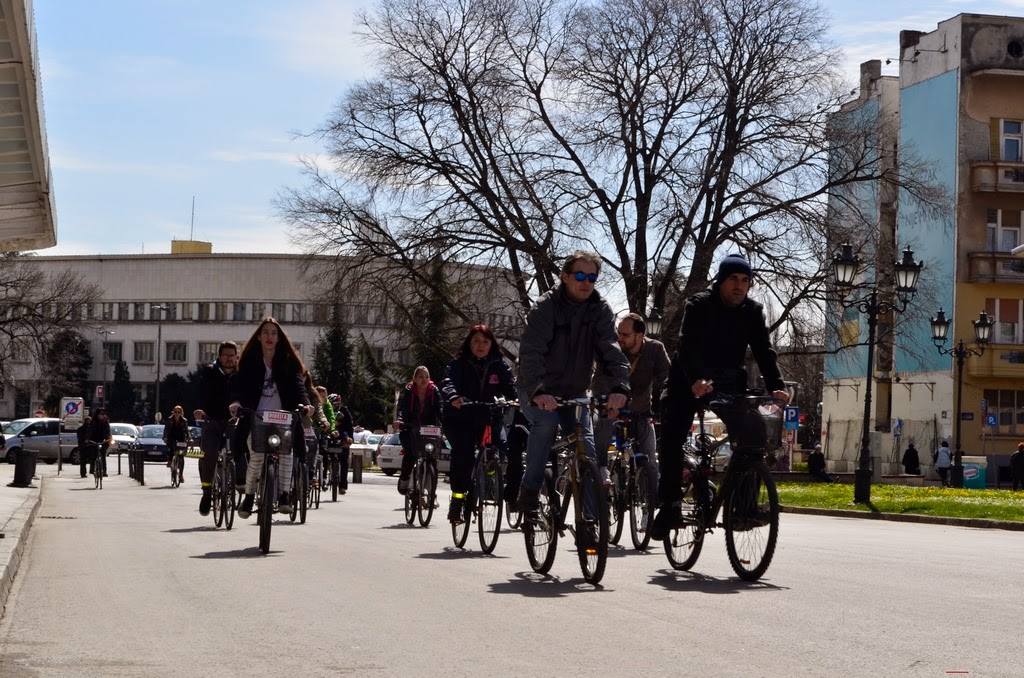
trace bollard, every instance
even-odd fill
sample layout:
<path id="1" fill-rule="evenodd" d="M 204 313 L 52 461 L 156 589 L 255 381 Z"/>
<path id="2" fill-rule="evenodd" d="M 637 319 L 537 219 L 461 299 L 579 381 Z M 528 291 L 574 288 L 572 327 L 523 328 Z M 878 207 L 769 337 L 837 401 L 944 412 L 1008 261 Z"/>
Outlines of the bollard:
<path id="1" fill-rule="evenodd" d="M 12 487 L 32 487 L 31 482 L 35 472 L 37 457 L 37 451 L 20 448 L 16 451 L 15 460 L 14 481 L 8 485 Z"/>
<path id="2" fill-rule="evenodd" d="M 352 483 L 362 483 L 363 463 L 363 454 L 361 453 L 351 453 L 350 464 L 352 470 Z"/>

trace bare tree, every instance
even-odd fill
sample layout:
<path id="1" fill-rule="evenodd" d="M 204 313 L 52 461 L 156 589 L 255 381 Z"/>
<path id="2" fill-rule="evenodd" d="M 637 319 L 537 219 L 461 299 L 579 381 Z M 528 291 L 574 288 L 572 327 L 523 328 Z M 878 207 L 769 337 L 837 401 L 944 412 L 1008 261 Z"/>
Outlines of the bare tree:
<path id="1" fill-rule="evenodd" d="M 86 304 L 95 303 L 100 297 L 99 287 L 84 281 L 78 274 L 69 270 L 47 275 L 34 265 L 31 256 L 7 253 L 0 256 L 0 377 L 6 384 L 11 382 L 15 363 L 33 360 L 43 364 L 45 354 L 60 350 L 51 345 L 61 331 L 81 330 L 89 326 L 84 309 Z M 58 379 L 58 375 L 50 374 L 49 379 Z"/>
<path id="2" fill-rule="evenodd" d="M 838 241 L 828 209 L 828 195 L 876 182 L 898 187 L 909 200 L 938 201 L 911 149 L 903 149 L 899 164 L 879 163 L 887 149 L 877 124 L 854 115 L 834 115 L 848 90 L 840 78 L 838 52 L 826 39 L 827 21 L 821 8 L 805 0 L 407 0 L 384 0 L 362 18 L 364 33 L 377 58 L 378 76 L 350 88 L 319 133 L 333 165 L 307 164 L 308 185 L 283 193 L 277 208 L 294 225 L 294 237 L 308 252 L 356 254 L 405 269 L 418 284 L 428 284 L 422 263 L 435 257 L 507 270 L 521 309 L 528 309 L 532 295 L 556 285 L 559 259 L 582 245 L 602 252 L 608 268 L 623 281 L 631 311 L 646 312 L 649 302 L 664 308 L 671 328 L 684 298 L 707 284 L 715 257 L 735 248 L 749 255 L 779 310 L 775 325 L 788 329 L 787 320 L 802 303 L 822 302 L 829 247 Z M 874 218 L 852 201 L 842 224 L 844 234 L 869 231 Z"/>

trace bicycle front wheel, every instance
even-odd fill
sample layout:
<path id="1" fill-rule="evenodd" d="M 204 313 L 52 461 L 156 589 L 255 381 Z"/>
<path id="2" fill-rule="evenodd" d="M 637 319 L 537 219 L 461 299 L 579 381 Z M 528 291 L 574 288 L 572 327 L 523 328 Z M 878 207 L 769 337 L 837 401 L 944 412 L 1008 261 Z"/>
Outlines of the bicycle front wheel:
<path id="1" fill-rule="evenodd" d="M 222 491 L 223 511 L 225 527 L 228 531 L 232 529 L 236 508 L 236 494 L 234 486 L 235 469 L 234 460 L 228 459 L 223 467 L 222 478 Z"/>
<path id="2" fill-rule="evenodd" d="M 171 484 L 172 488 L 177 488 L 180 484 L 181 473 L 179 464 L 181 464 L 181 457 L 175 453 L 172 457 L 171 470 Z"/>
<path id="3" fill-rule="evenodd" d="M 301 481 L 302 465 L 295 459 L 292 466 L 292 480 L 291 484 L 292 490 L 292 500 L 291 509 L 289 513 L 289 519 L 294 524 L 299 516 L 299 508 L 298 493 Z"/>
<path id="4" fill-rule="evenodd" d="M 536 572 L 542 574 L 549 572 L 554 563 L 559 535 L 558 528 L 558 512 L 555 504 L 556 500 L 550 493 L 550 477 L 542 485 L 539 496 L 540 506 L 538 510 L 524 513 L 522 527 L 524 535 L 527 555 L 532 569 Z"/>
<path id="5" fill-rule="evenodd" d="M 259 510 L 259 525 L 260 529 L 259 540 L 259 548 L 263 554 L 269 553 L 274 510 L 274 499 L 276 490 L 278 469 L 274 464 L 269 464 L 266 471 Z"/>
<path id="6" fill-rule="evenodd" d="M 420 500 L 418 504 L 418 516 L 419 524 L 423 527 L 427 527 L 431 521 L 436 501 L 437 473 L 435 466 L 431 463 L 427 462 L 422 465 L 422 490 L 420 494 Z"/>
<path id="7" fill-rule="evenodd" d="M 627 489 L 628 497 L 628 505 L 631 539 L 635 548 L 642 551 L 647 550 L 651 539 L 648 528 L 654 512 L 654 497 L 651 489 L 653 484 L 649 459 L 638 458 L 634 475 Z"/>
<path id="8" fill-rule="evenodd" d="M 464 508 L 462 518 L 459 522 L 451 522 L 451 526 L 453 541 L 455 547 L 462 549 L 467 541 L 470 529 L 471 517 L 471 509 L 469 506 L 470 499 L 468 495 L 464 500 Z"/>
<path id="9" fill-rule="evenodd" d="M 598 584 L 603 576 L 606 564 L 609 533 L 607 498 L 596 463 L 588 459 L 580 462 L 580 472 L 578 492 L 575 503 L 577 552 L 584 578 L 588 583 Z"/>
<path id="10" fill-rule="evenodd" d="M 340 467 L 340 463 L 337 458 L 336 458 L 331 461 L 330 468 L 330 482 L 332 494 L 332 501 L 336 503 L 338 499 Z M 408 521 L 411 525 L 411 520 Z"/>
<path id="11" fill-rule="evenodd" d="M 310 488 L 310 499 L 309 503 L 311 508 L 315 509 L 319 509 L 320 503 L 321 486 L 323 473 L 322 460 L 317 456 L 314 468 L 313 476 L 314 480 Z"/>
<path id="12" fill-rule="evenodd" d="M 611 483 L 606 492 L 608 511 L 609 533 L 608 542 L 618 545 L 624 528 L 626 503 L 625 470 L 620 462 L 616 461 L 609 470 Z"/>
<path id="13" fill-rule="evenodd" d="M 418 467 L 414 467 L 410 477 L 405 495 L 405 517 L 407 524 L 413 525 L 415 520 L 417 507 L 419 503 L 421 490 L 419 483 L 421 474 Z"/>
<path id="14" fill-rule="evenodd" d="M 779 521 L 779 502 L 774 480 L 763 462 L 757 461 L 739 470 L 723 503 L 725 512 L 724 527 L 728 557 L 735 572 L 742 580 L 753 581 L 759 579 L 767 570 L 773 557 L 778 537 Z"/>
<path id="15" fill-rule="evenodd" d="M 486 462 L 482 469 L 483 474 L 478 485 L 477 494 L 478 522 L 478 531 L 481 547 L 484 553 L 490 554 L 494 551 L 499 537 L 501 526 L 503 505 L 502 492 L 503 487 L 501 466 L 498 459 L 494 458 Z"/>
<path id="16" fill-rule="evenodd" d="M 223 477 L 224 471 L 222 465 L 217 465 L 212 484 L 210 488 L 213 519 L 216 527 L 221 527 L 224 521 L 225 514 Z"/>
<path id="17" fill-rule="evenodd" d="M 301 471 L 297 486 L 293 486 L 293 496 L 298 508 L 299 520 L 300 524 L 305 524 L 307 516 L 309 491 L 309 478 L 307 464 L 299 464 Z"/>

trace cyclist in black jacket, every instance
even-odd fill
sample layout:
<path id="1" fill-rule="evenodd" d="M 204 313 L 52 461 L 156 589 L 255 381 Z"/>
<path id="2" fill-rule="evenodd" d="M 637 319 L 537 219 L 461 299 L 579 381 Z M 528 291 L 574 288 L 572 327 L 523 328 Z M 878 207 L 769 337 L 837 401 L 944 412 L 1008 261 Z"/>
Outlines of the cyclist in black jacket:
<path id="1" fill-rule="evenodd" d="M 737 253 L 726 257 L 720 264 L 715 281 L 709 290 L 694 295 L 686 303 L 679 337 L 673 357 L 662 405 L 662 448 L 659 456 L 661 508 L 651 527 L 652 538 L 661 540 L 681 520 L 683 445 L 690 432 L 699 399 L 715 391 L 727 393 L 744 393 L 747 387 L 747 377 L 743 366 L 748 346 L 772 395 L 781 401 L 789 400 L 770 339 L 762 305 L 747 297 L 754 272 L 746 259 Z M 738 410 L 716 410 L 737 443 L 753 447 L 764 444 L 765 430 Z"/>
<path id="2" fill-rule="evenodd" d="M 220 343 L 217 361 L 203 368 L 201 372 L 198 392 L 200 405 L 193 413 L 196 421 L 202 423 L 200 446 L 203 454 L 199 464 L 202 493 L 199 510 L 200 514 L 204 516 L 208 515 L 211 509 L 212 485 L 219 453 L 224 445 L 230 414 L 228 407 L 230 403 L 230 382 L 236 370 L 238 354 L 237 344 L 231 340 Z M 239 483 L 239 477 L 231 480 L 237 484 L 244 484 L 244 474 Z"/>

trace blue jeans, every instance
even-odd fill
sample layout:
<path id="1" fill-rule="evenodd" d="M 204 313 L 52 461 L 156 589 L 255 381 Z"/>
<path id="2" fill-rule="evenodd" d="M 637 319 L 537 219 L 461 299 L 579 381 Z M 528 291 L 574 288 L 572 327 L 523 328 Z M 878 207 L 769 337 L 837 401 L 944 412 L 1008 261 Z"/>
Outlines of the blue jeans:
<path id="1" fill-rule="evenodd" d="M 559 423 L 567 436 L 574 431 L 576 423 L 574 408 L 560 408 L 554 411 L 543 411 L 534 405 L 525 391 L 519 390 L 520 409 L 531 425 L 526 448 L 526 459 L 522 487 L 538 492 L 543 483 L 545 467 L 553 444 L 557 436 Z M 584 446 L 587 456 L 596 460 L 596 450 L 590 413 L 587 408 L 582 414 L 581 421 L 584 433 Z"/>

